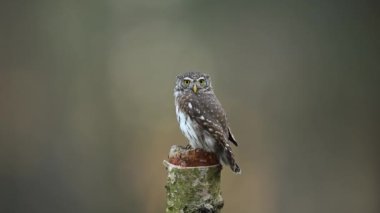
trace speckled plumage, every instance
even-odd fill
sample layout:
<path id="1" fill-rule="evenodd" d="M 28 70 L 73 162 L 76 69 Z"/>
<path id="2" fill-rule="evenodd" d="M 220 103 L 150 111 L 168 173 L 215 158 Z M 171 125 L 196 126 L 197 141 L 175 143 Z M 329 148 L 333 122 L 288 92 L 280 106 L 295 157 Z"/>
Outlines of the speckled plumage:
<path id="1" fill-rule="evenodd" d="M 200 148 L 217 154 L 221 162 L 230 166 L 235 173 L 242 173 L 234 158 L 230 144 L 231 143 L 237 146 L 237 143 L 229 128 L 226 115 L 220 103 L 214 93 L 211 84 L 211 78 L 206 74 L 195 72 L 189 72 L 182 75 L 177 76 L 176 85 L 174 91 L 177 119 L 179 123 L 181 131 L 189 141 L 189 144 L 194 148 Z"/>

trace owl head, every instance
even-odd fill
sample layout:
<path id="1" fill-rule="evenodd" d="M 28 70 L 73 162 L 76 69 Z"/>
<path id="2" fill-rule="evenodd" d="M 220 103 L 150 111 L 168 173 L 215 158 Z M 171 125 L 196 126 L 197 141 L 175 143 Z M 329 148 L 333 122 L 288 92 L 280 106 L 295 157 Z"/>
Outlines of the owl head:
<path id="1" fill-rule="evenodd" d="M 188 72 L 177 76 L 176 85 L 174 90 L 177 92 L 192 92 L 196 94 L 206 93 L 212 91 L 211 80 L 208 74 L 197 72 Z"/>

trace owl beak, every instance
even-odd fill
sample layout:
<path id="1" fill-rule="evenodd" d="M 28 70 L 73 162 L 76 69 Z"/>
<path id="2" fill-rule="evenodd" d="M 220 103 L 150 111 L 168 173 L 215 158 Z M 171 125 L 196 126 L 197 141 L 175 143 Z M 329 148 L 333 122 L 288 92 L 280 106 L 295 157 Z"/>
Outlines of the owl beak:
<path id="1" fill-rule="evenodd" d="M 195 94 L 196 92 L 197 94 L 197 86 L 194 84 L 193 88 L 192 88 Z"/>

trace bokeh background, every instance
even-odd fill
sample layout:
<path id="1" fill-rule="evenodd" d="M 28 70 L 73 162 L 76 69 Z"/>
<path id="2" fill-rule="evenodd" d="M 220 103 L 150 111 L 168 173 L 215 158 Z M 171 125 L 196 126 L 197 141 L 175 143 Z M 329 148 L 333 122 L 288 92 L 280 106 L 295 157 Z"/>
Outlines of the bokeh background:
<path id="1" fill-rule="evenodd" d="M 165 208 L 165 190 L 166 172 L 162 164 L 172 144 L 187 144 L 176 123 L 174 108 L 173 90 L 176 74 L 191 70 L 206 72 L 212 76 L 214 88 L 228 115 L 233 130 L 241 146 L 233 150 L 244 174 L 237 176 L 225 168 L 222 173 L 222 188 L 225 201 L 224 212 L 262 212 L 269 213 L 318 212 L 371 213 L 380 212 L 380 192 L 378 168 L 379 143 L 380 21 L 379 4 L 375 1 L 212 1 L 197 0 L 141 1 L 100 0 L 86 1 L 59 0 L 55 1 L 34 0 L 30 1 L 1 1 L 0 13 L 0 212 L 57 212 L 163 212 Z"/>

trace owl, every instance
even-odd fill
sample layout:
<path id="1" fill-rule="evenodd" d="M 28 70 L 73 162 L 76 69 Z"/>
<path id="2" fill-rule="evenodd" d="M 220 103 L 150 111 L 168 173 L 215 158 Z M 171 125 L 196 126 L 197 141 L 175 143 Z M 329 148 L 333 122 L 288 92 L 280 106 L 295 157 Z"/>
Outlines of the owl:
<path id="1" fill-rule="evenodd" d="M 238 145 L 229 127 L 226 115 L 219 101 L 214 93 L 209 75 L 197 72 L 190 72 L 177 76 L 176 83 L 174 90 L 176 112 L 177 118 L 181 131 L 188 140 L 189 144 L 192 148 L 199 148 L 209 152 L 215 153 L 218 157 L 220 162 L 230 166 L 230 167 L 234 173 L 240 174 L 241 171 L 238 165 L 235 161 L 230 144 Z"/>

